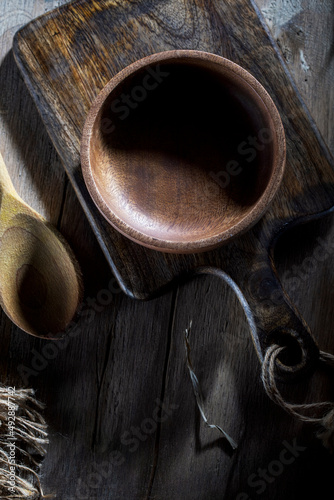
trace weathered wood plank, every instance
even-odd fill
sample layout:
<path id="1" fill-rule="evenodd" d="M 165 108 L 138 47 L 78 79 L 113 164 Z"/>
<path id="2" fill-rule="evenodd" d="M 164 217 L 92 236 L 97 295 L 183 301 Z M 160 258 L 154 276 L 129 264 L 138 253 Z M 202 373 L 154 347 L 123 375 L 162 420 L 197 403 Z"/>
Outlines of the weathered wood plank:
<path id="1" fill-rule="evenodd" d="M 300 0 L 292 2 L 288 0 L 281 0 L 276 2 L 271 0 L 256 0 L 271 30 L 273 36 L 279 46 L 288 67 L 321 133 L 332 152 L 334 147 L 333 140 L 333 132 L 330 125 L 333 119 L 333 113 L 332 106 L 327 105 L 333 101 L 333 32 L 334 12 L 332 2 L 318 2 L 311 0 L 304 2 Z"/>
<path id="2" fill-rule="evenodd" d="M 319 445 L 313 434 L 314 428 L 300 425 L 271 403 L 265 395 L 259 377 L 259 366 L 240 307 L 231 291 L 216 278 L 197 278 L 175 292 L 146 303 L 133 301 L 120 294 L 112 281 L 112 296 L 98 292 L 108 288 L 112 275 L 71 187 L 65 187 L 63 171 L 33 104 L 19 75 L 9 50 L 11 37 L 21 18 L 14 16 L 15 9 L 24 6 L 36 16 L 60 2 L 7 0 L 0 5 L 7 17 L 6 40 L 1 46 L 1 53 L 5 58 L 0 67 L 2 96 L 7 96 L 4 108 L 8 117 L 1 116 L 1 149 L 9 166 L 14 183 L 23 198 L 58 225 L 75 250 L 83 269 L 86 287 L 84 307 L 96 312 L 82 316 L 77 326 L 82 331 L 72 337 L 64 348 L 24 335 L 1 313 L 1 350 L 0 367 L 3 381 L 22 386 L 22 365 L 34 371 L 26 381 L 47 404 L 45 415 L 50 425 L 51 443 L 43 467 L 43 486 L 47 492 L 55 491 L 61 499 L 167 499 L 171 498 L 202 499 L 270 498 L 277 500 L 326 496 L 325 487 L 333 488 L 332 472 L 333 460 Z M 323 220 L 290 232 L 280 243 L 276 253 L 278 269 L 286 287 L 309 323 L 322 348 L 334 352 L 331 330 L 334 318 L 332 290 L 334 261 L 331 246 L 322 247 L 317 238 L 327 239 L 334 233 L 332 215 Z M 313 84 L 314 92 L 306 100 L 310 110 L 320 109 L 315 120 L 329 144 L 333 144 L 333 126 L 331 114 L 327 112 L 328 86 L 333 76 L 333 65 L 329 64 L 323 77 L 317 45 L 332 38 L 332 27 L 325 21 L 332 4 L 326 1 L 318 23 L 305 23 L 305 34 L 317 42 L 309 45 L 313 55 L 303 51 L 307 63 L 316 69 L 306 84 Z M 205 407 L 209 421 L 222 425 L 241 445 L 233 455 L 215 432 L 204 427 L 196 408 L 185 363 L 183 332 L 191 318 L 194 322 L 191 337 L 193 363 L 205 395 Z M 297 445 L 307 447 L 269 483 L 265 481 L 265 491 L 259 496 L 260 484 L 249 486 L 249 477 L 278 460 L 283 449 L 296 439 Z M 292 389 L 291 397 L 312 400 L 333 396 L 330 380 L 325 374 L 312 380 L 311 389 L 305 381 Z M 168 418 L 154 429 L 154 420 L 157 397 L 171 404 Z M 277 22 L 284 14 L 286 3 L 278 1 Z M 314 0 L 306 0 L 301 15 L 314 7 Z M 291 71 L 299 65 L 298 60 L 289 65 Z M 143 424 L 145 431 L 133 438 Z M 326 44 L 325 52 L 329 58 L 330 46 Z M 125 456 L 125 461 L 118 465 L 117 459 Z"/>

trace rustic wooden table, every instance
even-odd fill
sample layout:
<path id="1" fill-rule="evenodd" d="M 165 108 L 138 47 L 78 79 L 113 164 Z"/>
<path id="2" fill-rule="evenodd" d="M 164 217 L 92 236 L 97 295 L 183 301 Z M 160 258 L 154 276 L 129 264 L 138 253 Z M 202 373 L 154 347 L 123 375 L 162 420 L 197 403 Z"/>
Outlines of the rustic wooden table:
<path id="1" fill-rule="evenodd" d="M 0 8 L 0 147 L 15 186 L 22 197 L 61 231 L 71 244 L 82 266 L 85 284 L 84 305 L 89 312 L 90 322 L 78 323 L 77 335 L 59 343 L 34 338 L 22 332 L 2 313 L 0 317 L 1 341 L 1 382 L 19 387 L 34 387 L 39 399 L 46 403 L 45 416 L 49 424 L 50 442 L 42 470 L 42 481 L 45 492 L 55 492 L 60 499 L 190 499 L 275 499 L 328 498 L 326 487 L 333 488 L 333 459 L 315 437 L 315 428 L 295 420 L 273 404 L 265 394 L 260 378 L 260 368 L 241 309 L 234 294 L 216 278 L 206 277 L 182 285 L 154 300 L 143 302 L 131 300 L 120 292 L 64 172 L 14 61 L 11 49 L 14 32 L 24 23 L 66 1 L 60 0 L 1 0 Z M 296 83 L 330 150 L 334 152 L 333 82 L 334 78 L 334 10 L 332 1 L 298 0 L 258 0 L 258 5 L 265 17 Z M 334 352 L 332 329 L 334 318 L 333 298 L 334 264 L 333 246 L 334 216 L 330 214 L 320 220 L 289 231 L 279 242 L 275 258 L 283 284 L 306 320 L 323 351 Z M 185 361 L 183 333 L 192 319 L 192 359 L 204 393 L 206 411 L 210 421 L 222 425 L 240 445 L 233 453 L 217 431 L 204 427 L 195 403 Z M 333 384 L 327 372 L 295 384 L 290 395 L 300 402 L 333 398 Z"/>

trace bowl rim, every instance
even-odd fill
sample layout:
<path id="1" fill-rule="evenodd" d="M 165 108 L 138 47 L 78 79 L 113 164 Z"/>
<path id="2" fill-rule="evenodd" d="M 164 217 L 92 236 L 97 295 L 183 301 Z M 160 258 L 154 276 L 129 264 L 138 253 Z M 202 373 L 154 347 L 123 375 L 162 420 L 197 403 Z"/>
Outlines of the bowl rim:
<path id="1" fill-rule="evenodd" d="M 131 240 L 139 244 L 155 250 L 171 253 L 193 253 L 212 250 L 248 230 L 262 217 L 269 207 L 282 181 L 286 162 L 286 143 L 284 129 L 280 115 L 274 102 L 268 92 L 256 78 L 248 71 L 238 64 L 224 57 L 209 52 L 187 49 L 177 49 L 154 53 L 135 61 L 120 71 L 112 77 L 99 93 L 91 105 L 84 124 L 81 141 L 80 151 L 81 167 L 85 184 L 94 203 L 104 218 L 118 231 Z M 196 238 L 192 241 L 177 241 L 157 238 L 139 231 L 120 218 L 110 207 L 102 195 L 96 183 L 93 173 L 90 158 L 90 149 L 93 129 L 100 111 L 109 95 L 123 80 L 141 69 L 163 61 L 174 60 L 183 58 L 211 62 L 222 66 L 239 77 L 253 89 L 263 103 L 271 118 L 273 125 L 272 129 L 276 135 L 277 151 L 273 161 L 273 170 L 265 189 L 252 208 L 232 226 L 208 237 Z"/>

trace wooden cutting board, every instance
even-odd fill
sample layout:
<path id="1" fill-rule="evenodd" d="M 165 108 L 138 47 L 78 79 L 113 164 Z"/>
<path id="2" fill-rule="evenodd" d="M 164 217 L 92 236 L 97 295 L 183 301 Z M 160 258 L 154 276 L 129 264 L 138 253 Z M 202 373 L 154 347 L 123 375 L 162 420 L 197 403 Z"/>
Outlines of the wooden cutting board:
<path id="1" fill-rule="evenodd" d="M 274 331 L 277 326 L 303 330 L 306 340 L 305 326 L 285 295 L 278 282 L 272 260 L 272 251 L 275 240 L 289 224 L 314 217 L 334 206 L 334 172 L 332 159 L 297 91 L 277 48 L 255 4 L 249 0 L 185 0 L 135 1 L 111 0 L 79 0 L 68 4 L 31 22 L 16 34 L 13 50 L 17 62 L 72 184 L 109 263 L 124 291 L 133 298 L 146 299 L 164 290 L 167 285 L 199 266 L 214 266 L 227 272 L 240 287 L 253 311 L 260 334 L 260 344 L 268 344 L 265 333 Z M 83 124 L 94 98 L 112 76 L 129 64 L 140 58 L 159 51 L 184 48 L 207 51 L 229 58 L 251 72 L 262 84 L 272 97 L 282 117 L 287 139 L 287 168 L 279 192 L 267 213 L 253 229 L 217 250 L 201 254 L 185 255 L 164 254 L 142 247 L 121 235 L 104 220 L 91 200 L 84 183 L 80 166 L 80 143 Z"/>

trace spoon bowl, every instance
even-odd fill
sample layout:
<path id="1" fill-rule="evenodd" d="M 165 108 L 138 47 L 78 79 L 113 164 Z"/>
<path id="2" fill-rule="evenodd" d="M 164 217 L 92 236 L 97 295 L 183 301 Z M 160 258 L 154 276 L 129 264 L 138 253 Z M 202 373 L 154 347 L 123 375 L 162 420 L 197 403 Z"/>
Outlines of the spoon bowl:
<path id="1" fill-rule="evenodd" d="M 0 303 L 4 311 L 8 316 L 19 328 L 32 335 L 46 338 L 56 338 L 61 335 L 75 314 L 82 295 L 82 280 L 79 266 L 68 244 L 60 233 L 39 214 L 25 203 L 17 194 L 10 179 L 3 160 L 0 154 Z"/>

